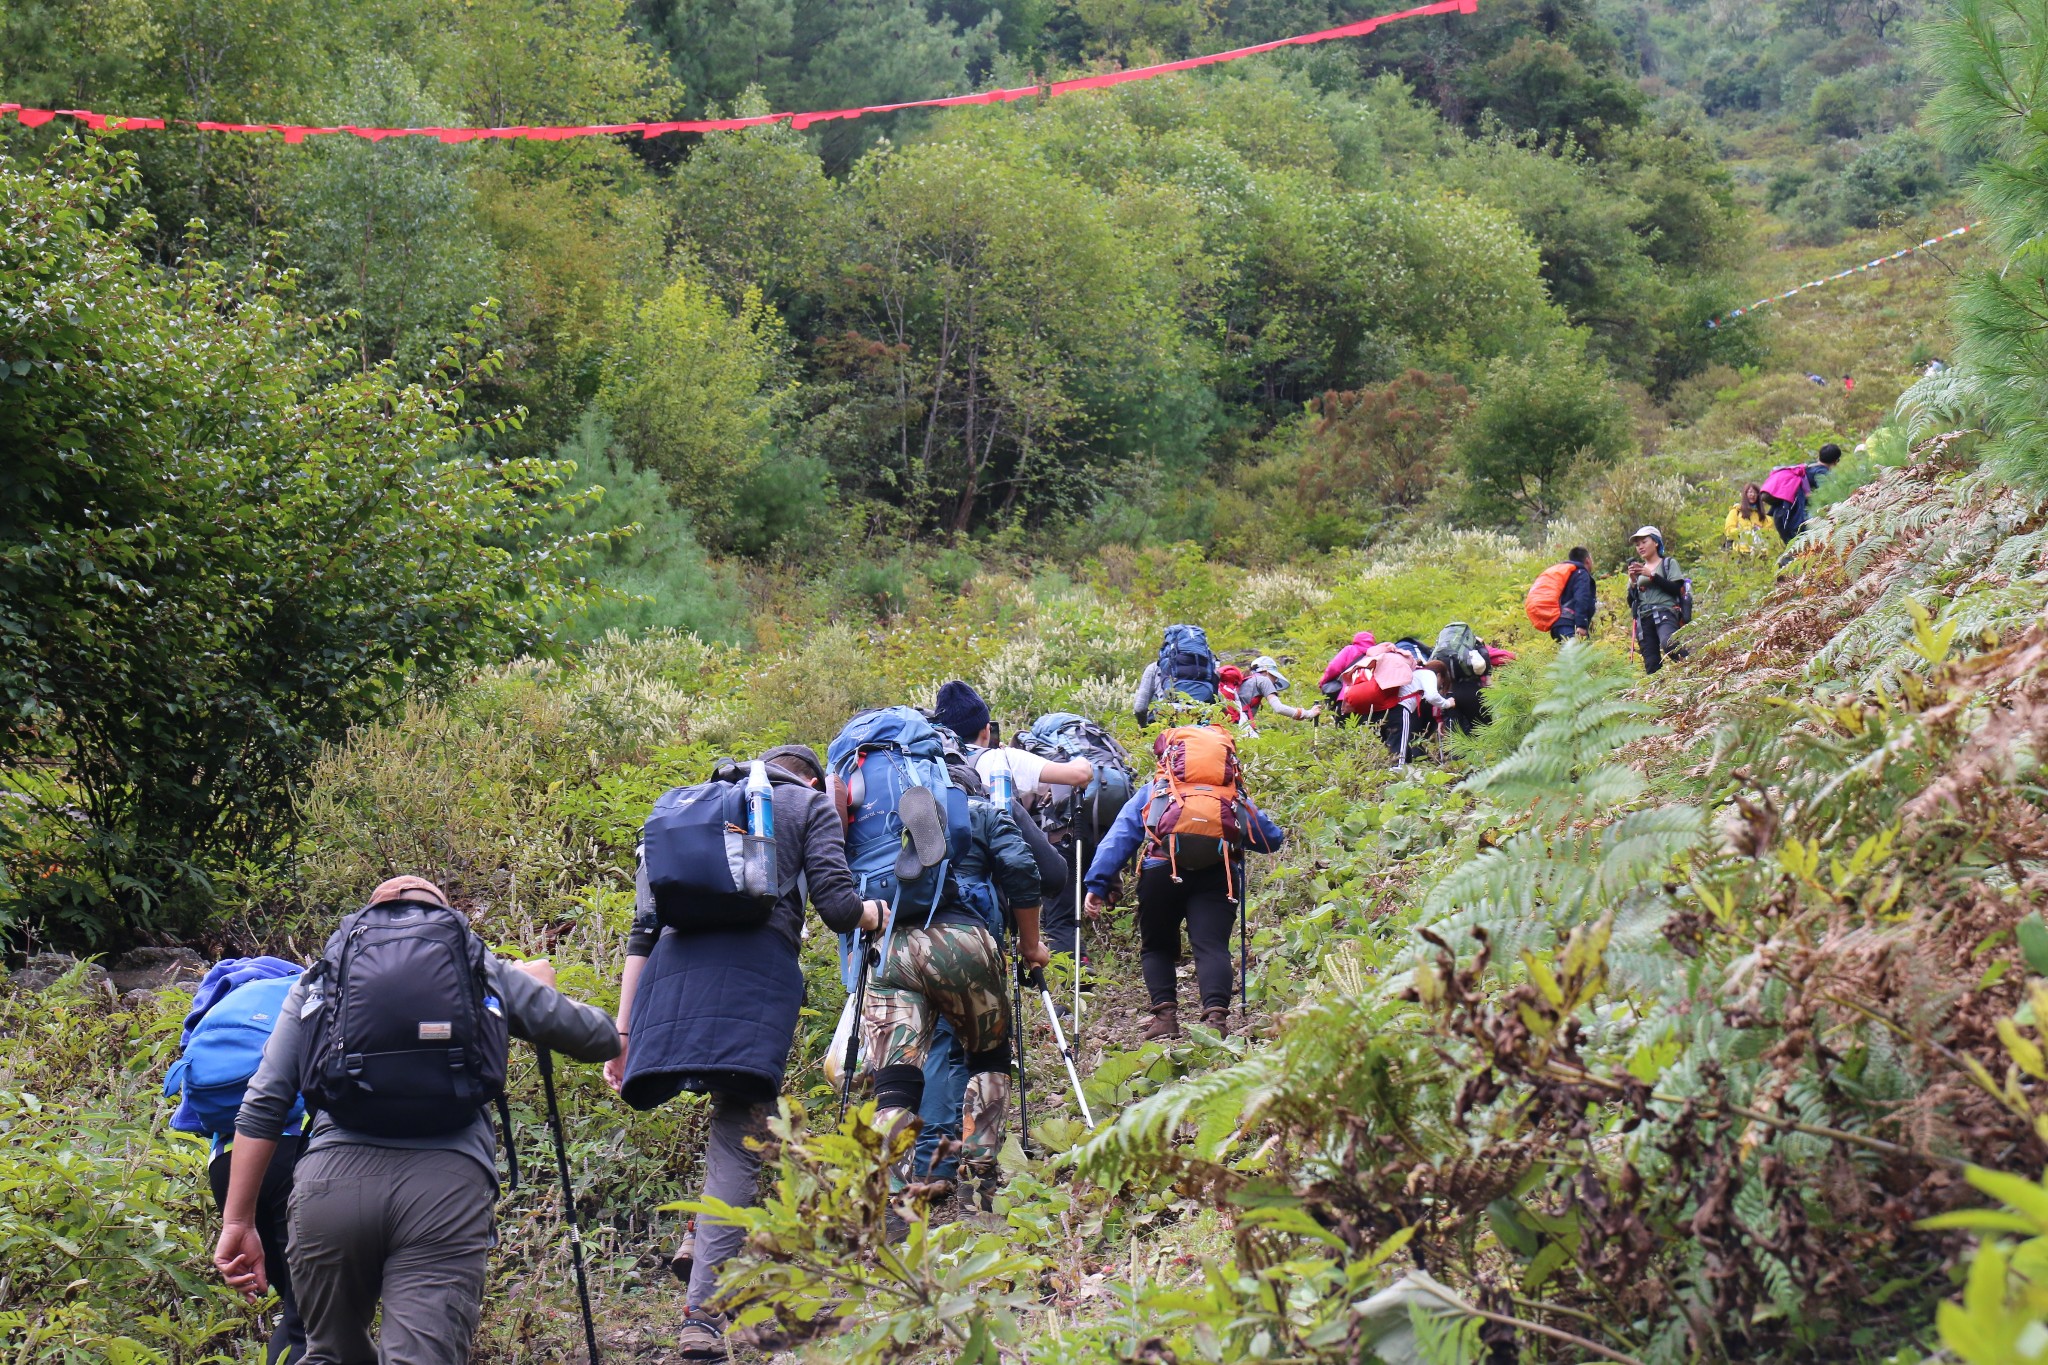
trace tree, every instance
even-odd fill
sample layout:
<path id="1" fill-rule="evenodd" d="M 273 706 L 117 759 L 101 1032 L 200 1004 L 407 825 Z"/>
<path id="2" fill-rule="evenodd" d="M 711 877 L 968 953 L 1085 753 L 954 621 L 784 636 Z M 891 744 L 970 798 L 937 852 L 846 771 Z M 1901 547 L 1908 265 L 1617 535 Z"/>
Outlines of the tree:
<path id="1" fill-rule="evenodd" d="M 1458 456 L 1470 483 L 1467 508 L 1477 517 L 1500 522 L 1555 513 L 1566 481 L 1575 469 L 1614 462 L 1629 446 L 1627 412 L 1600 369 L 1584 361 L 1567 342 L 1558 341 L 1533 358 L 1501 358 L 1489 365 L 1475 405 L 1455 437 Z"/>
<path id="2" fill-rule="evenodd" d="M 1329 503 L 1352 505 L 1365 498 L 1384 505 L 1411 506 L 1429 494 L 1440 474 L 1448 434 L 1465 411 L 1469 392 L 1450 377 L 1412 369 L 1387 384 L 1352 392 L 1327 392 L 1311 409 L 1315 419 L 1299 478 L 1298 497 L 1304 508 Z"/>
<path id="3" fill-rule="evenodd" d="M 2048 137 L 2042 133 L 2043 91 L 2048 89 L 2048 14 L 2036 7 L 1958 0 L 1953 13 L 1928 25 L 1929 62 L 1942 84 L 1930 111 L 1954 147 L 1988 153 L 1977 165 L 1973 202 L 2004 259 L 1964 275 L 1957 297 L 1957 370 L 1982 407 L 1991 458 L 2007 475 L 2037 493 L 2048 487 L 2048 324 L 2048 264 L 2035 247 L 2048 227 L 2048 208 L 2038 190 L 2048 166 Z"/>
<path id="4" fill-rule="evenodd" d="M 781 320 L 756 289 L 748 289 L 736 308 L 729 308 L 687 271 L 656 296 L 637 305 L 622 299 L 613 306 L 610 327 L 615 342 L 606 360 L 598 399 L 635 462 L 667 479 L 678 501 L 715 530 L 738 484 L 752 473 L 767 447 L 778 410 L 791 395 L 793 382 L 785 372 L 787 343 Z"/>
<path id="5" fill-rule="evenodd" d="M 496 257 L 474 214 L 469 179 L 470 147 L 411 137 L 374 143 L 353 138 L 321 138 L 301 147 L 282 166 L 283 196 L 296 229 L 291 248 L 322 306 L 351 310 L 361 368 L 395 355 L 404 367 L 417 367 L 462 320 L 471 304 L 491 293 Z M 336 112 L 338 123 L 372 126 L 442 126 L 459 120 L 423 95 L 409 66 L 391 57 L 365 57 L 351 67 L 347 84 L 352 100 Z"/>
<path id="6" fill-rule="evenodd" d="M 146 266 L 136 244 L 154 229 L 145 214 L 107 221 L 137 183 L 133 162 L 87 143 L 37 165 L 0 156 L 0 315 L 9 316 L 0 397 L 0 731 L 0 768 L 36 763 L 62 777 L 20 787 L 45 820 L 44 876 L 22 912 L 61 938 L 99 942 L 193 924 L 211 902 L 212 876 L 225 866 L 269 864 L 292 825 L 292 793 L 321 745 L 382 714 L 407 688 L 435 688 L 477 661 L 548 642 L 545 621 L 579 590 L 571 578 L 590 543 L 541 533 L 541 520 L 565 508 L 560 464 L 491 459 L 487 445 L 510 419 L 463 417 L 462 386 L 495 363 L 477 347 L 482 315 L 422 380 L 406 383 L 388 363 L 366 371 L 288 304 L 288 280 L 259 265 L 236 277 L 192 251 L 175 276 Z"/>

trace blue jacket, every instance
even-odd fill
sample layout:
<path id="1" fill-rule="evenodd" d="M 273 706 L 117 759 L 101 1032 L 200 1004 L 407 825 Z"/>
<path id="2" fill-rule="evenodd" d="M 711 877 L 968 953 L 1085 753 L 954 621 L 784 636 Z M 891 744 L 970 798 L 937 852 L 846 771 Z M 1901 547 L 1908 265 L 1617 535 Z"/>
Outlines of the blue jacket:
<path id="1" fill-rule="evenodd" d="M 1567 580 L 1560 599 L 1560 613 L 1556 627 L 1566 629 L 1590 629 L 1597 607 L 1596 587 L 1592 573 L 1583 566 L 1577 566 Z"/>
<path id="2" fill-rule="evenodd" d="M 1149 839 L 1145 824 L 1145 809 L 1158 785 L 1155 780 L 1139 788 L 1120 811 L 1110 830 L 1097 847 L 1085 880 L 1086 890 L 1104 896 L 1131 859 Z M 1257 827 L 1248 840 L 1249 846 L 1261 852 L 1276 852 L 1284 843 L 1286 832 L 1261 810 L 1253 808 Z M 1166 859 L 1147 853 L 1142 867 L 1164 865 Z"/>

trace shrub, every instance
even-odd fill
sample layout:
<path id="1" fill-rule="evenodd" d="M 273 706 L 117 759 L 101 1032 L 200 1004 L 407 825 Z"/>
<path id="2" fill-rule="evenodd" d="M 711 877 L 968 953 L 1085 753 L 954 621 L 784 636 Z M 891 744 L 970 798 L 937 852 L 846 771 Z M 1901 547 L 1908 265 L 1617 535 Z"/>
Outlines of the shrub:
<path id="1" fill-rule="evenodd" d="M 1619 458 L 1630 444 L 1627 409 L 1602 372 L 1576 355 L 1567 343 L 1555 343 L 1534 359 L 1502 358 L 1490 364 L 1477 402 L 1455 436 L 1457 454 L 1470 483 L 1466 499 L 1467 511 L 1484 520 L 1503 522 L 1552 513 L 1560 503 L 1567 476 L 1576 470 L 1594 470 Z"/>
<path id="2" fill-rule="evenodd" d="M 0 312 L 15 319 L 12 370 L 0 401 L 0 765 L 50 762 L 66 775 L 60 805 L 81 814 L 68 861 L 95 887 L 89 914 L 70 907 L 66 929 L 91 942 L 196 925 L 212 905 L 211 873 L 234 864 L 271 865 L 292 822 L 290 797 L 323 744 L 387 710 L 402 687 L 434 688 L 519 643 L 536 643 L 574 593 L 565 585 L 589 546 L 542 529 L 562 508 L 563 465 L 492 457 L 512 418 L 463 418 L 463 391 L 499 367 L 480 347 L 487 309 L 416 383 L 322 341 L 320 325 L 288 307 L 289 282 L 257 266 L 234 278 L 192 249 L 178 275 L 154 271 L 137 247 L 147 215 L 103 225 L 137 183 L 132 164 L 93 144 L 30 169 L 0 155 Z M 31 921 L 52 909 L 29 900 Z"/>
<path id="3" fill-rule="evenodd" d="M 1389 383 L 1350 392 L 1329 392 L 1309 405 L 1314 418 L 1298 475 L 1298 498 L 1304 509 L 1328 503 L 1349 506 L 1365 498 L 1377 503 L 1410 507 L 1431 492 L 1444 460 L 1448 435 L 1468 407 L 1469 392 L 1450 377 L 1411 369 Z"/>
<path id="4" fill-rule="evenodd" d="M 714 568 L 696 538 L 689 514 L 677 506 L 670 487 L 652 471 L 633 467 L 611 440 L 609 420 L 597 411 L 588 412 L 556 457 L 575 462 L 578 480 L 602 488 L 603 496 L 558 520 L 565 533 L 609 536 L 609 546 L 593 558 L 590 569 L 592 580 L 615 595 L 589 603 L 564 623 L 570 638 L 592 640 L 612 631 L 681 630 L 712 640 L 745 640 L 744 602 L 729 576 Z"/>

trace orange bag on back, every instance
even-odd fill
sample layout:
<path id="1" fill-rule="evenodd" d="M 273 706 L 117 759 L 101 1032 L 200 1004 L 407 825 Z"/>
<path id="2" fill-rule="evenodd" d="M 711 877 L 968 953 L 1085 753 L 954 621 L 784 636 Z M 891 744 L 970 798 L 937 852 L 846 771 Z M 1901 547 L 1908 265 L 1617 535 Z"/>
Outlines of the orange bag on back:
<path id="1" fill-rule="evenodd" d="M 1240 775 L 1232 731 L 1220 726 L 1181 726 L 1163 731 L 1155 741 L 1155 792 L 1145 811 L 1145 821 L 1156 855 L 1166 858 L 1177 881 L 1181 867 L 1197 869 L 1228 861 L 1228 851 L 1243 846 L 1250 817 L 1239 785 Z"/>
<path id="2" fill-rule="evenodd" d="M 1525 598 L 1525 612 L 1532 625 L 1540 631 L 1549 631 L 1557 622 L 1561 614 L 1561 598 L 1565 586 L 1577 565 L 1569 561 L 1549 567 L 1534 581 Z"/>

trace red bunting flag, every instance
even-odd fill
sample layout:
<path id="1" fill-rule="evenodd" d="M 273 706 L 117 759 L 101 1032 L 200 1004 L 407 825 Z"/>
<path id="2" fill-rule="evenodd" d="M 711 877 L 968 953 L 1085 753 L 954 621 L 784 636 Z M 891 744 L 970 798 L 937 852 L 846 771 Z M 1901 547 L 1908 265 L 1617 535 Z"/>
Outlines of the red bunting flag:
<path id="1" fill-rule="evenodd" d="M 11 113 L 26 127 L 38 127 L 61 115 L 97 131 L 157 130 L 171 123 L 207 132 L 280 134 L 288 145 L 302 143 L 309 137 L 348 135 L 374 142 L 390 138 L 431 137 L 443 143 L 513 139 L 556 141 L 577 137 L 635 135 L 650 139 L 674 132 L 699 133 L 729 131 L 784 121 L 800 131 L 817 123 L 906 110 L 993 104 L 1105 88 L 1250 57 L 1284 48 L 1368 35 L 1386 24 L 1419 17 L 1476 11 L 1478 0 L 1437 0 L 1430 4 L 1242 48 L 1170 62 L 1036 85 L 970 94 L 827 111 L 783 112 L 750 117 L 566 126 L 388 128 L 180 120 L 104 114 L 86 110 L 47 110 L 0 102 L 0 118 Z"/>

